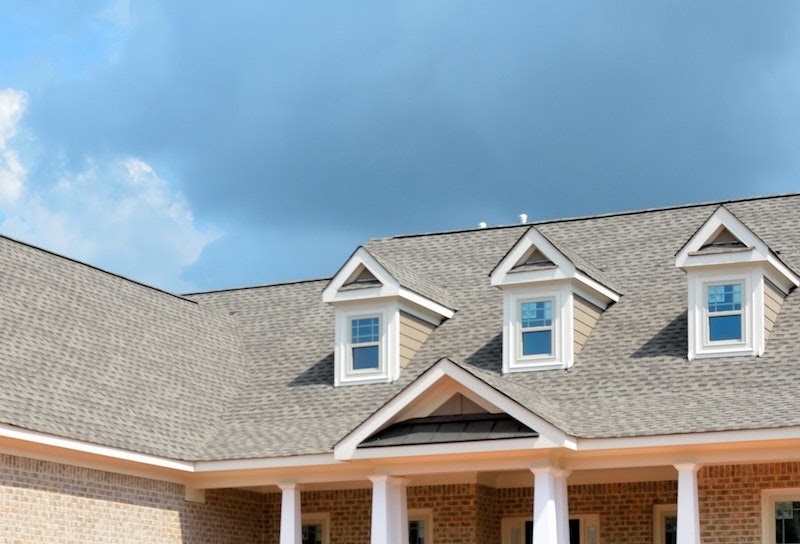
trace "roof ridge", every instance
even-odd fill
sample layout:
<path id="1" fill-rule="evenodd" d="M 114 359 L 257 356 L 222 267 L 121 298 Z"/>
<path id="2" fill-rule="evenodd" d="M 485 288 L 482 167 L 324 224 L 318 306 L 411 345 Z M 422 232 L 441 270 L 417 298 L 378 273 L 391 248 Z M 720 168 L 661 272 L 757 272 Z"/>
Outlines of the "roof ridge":
<path id="1" fill-rule="evenodd" d="M 783 198 L 796 197 L 800 196 L 800 191 L 791 193 L 782 193 L 770 195 L 736 198 L 723 200 L 700 202 L 668 206 L 619 211 L 542 220 L 522 223 L 488 226 L 484 228 L 475 227 L 419 233 L 403 234 L 382 238 L 375 238 L 375 240 L 385 240 L 411 238 L 429 236 L 446 235 L 493 230 L 517 228 L 551 224 L 564 223 L 588 220 L 644 214 L 683 209 L 688 209 L 716 205 L 723 206 L 727 204 Z"/>
<path id="2" fill-rule="evenodd" d="M 125 281 L 132 284 L 193 304 L 198 304 L 196 301 L 186 298 L 182 295 L 170 292 L 166 290 L 120 274 L 80 260 L 32 244 L 12 237 L 4 234 L 0 234 L 0 238 L 4 239 L 8 241 L 45 254 L 49 256 L 61 259 L 93 270 Z"/>
<path id="3" fill-rule="evenodd" d="M 251 290 L 284 286 L 297 284 L 301 284 L 319 282 L 323 281 L 328 282 L 333 278 L 330 277 L 321 277 L 317 278 L 294 280 L 256 285 L 244 286 L 227 288 L 215 289 L 204 291 L 199 291 L 184 293 L 180 296 L 185 297 L 197 295 L 211 294 L 235 291 Z"/>

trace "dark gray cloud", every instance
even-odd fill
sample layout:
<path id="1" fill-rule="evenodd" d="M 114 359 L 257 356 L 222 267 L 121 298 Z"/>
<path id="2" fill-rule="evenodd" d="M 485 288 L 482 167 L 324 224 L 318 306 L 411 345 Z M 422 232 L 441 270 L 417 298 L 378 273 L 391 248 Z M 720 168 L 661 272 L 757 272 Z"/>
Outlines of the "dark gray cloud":
<path id="1" fill-rule="evenodd" d="M 80 77 L 54 80 L 34 93 L 29 122 L 73 160 L 98 152 L 139 153 L 184 190 L 197 214 L 208 220 L 236 218 L 253 229 L 315 227 L 372 235 L 473 225 L 480 220 L 511 222 L 520 210 L 544 218 L 742 196 L 791 188 L 797 176 L 800 135 L 800 4 L 793 2 L 483 2 L 231 3 L 224 5 L 174 0 L 131 2 L 133 26 L 116 63 L 97 66 Z"/>

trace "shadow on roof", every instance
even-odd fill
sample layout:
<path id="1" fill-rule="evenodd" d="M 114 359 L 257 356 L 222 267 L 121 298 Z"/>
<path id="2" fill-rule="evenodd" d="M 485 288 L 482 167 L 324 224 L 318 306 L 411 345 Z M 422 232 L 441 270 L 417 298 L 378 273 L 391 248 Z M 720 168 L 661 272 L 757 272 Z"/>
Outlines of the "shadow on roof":
<path id="1" fill-rule="evenodd" d="M 315 363 L 293 379 L 289 384 L 291 386 L 321 385 L 333 385 L 334 381 L 334 353 L 332 352 L 322 359 Z"/>
<path id="2" fill-rule="evenodd" d="M 688 351 L 688 339 L 687 310 L 684 310 L 682 313 L 673 319 L 662 329 L 657 334 L 651 338 L 632 354 L 632 358 L 667 357 L 685 358 Z"/>

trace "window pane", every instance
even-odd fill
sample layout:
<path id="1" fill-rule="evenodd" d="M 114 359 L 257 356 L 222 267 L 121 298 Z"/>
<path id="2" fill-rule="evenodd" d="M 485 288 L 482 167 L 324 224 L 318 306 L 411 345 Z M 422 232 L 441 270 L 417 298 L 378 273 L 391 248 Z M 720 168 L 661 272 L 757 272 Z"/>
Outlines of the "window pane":
<path id="1" fill-rule="evenodd" d="M 379 341 L 380 331 L 380 325 L 378 316 L 369 318 L 353 319 L 351 322 L 351 343 L 356 344 L 375 342 Z"/>
<path id="2" fill-rule="evenodd" d="M 733 284 L 729 285 L 710 286 L 708 289 L 708 308 L 709 312 L 724 312 L 741 310 L 741 284 Z"/>
<path id="3" fill-rule="evenodd" d="M 526 302 L 521 304 L 521 322 L 523 328 L 546 327 L 552 325 L 552 301 L 538 301 L 536 302 Z"/>
<path id="4" fill-rule="evenodd" d="M 302 527 L 302 544 L 322 544 L 322 524 L 315 524 L 311 525 L 305 524 Z"/>
<path id="5" fill-rule="evenodd" d="M 552 330 L 544 330 L 542 331 L 523 332 L 522 339 L 523 343 L 522 352 L 524 356 L 531 355 L 552 354 Z"/>
<path id="6" fill-rule="evenodd" d="M 379 368 L 379 346 L 365 346 L 363 347 L 356 347 L 352 348 L 352 358 L 353 370 L 375 369 Z"/>
<path id="7" fill-rule="evenodd" d="M 800 544 L 800 502 L 793 502 L 788 501 L 784 502 L 777 502 L 775 506 L 776 540 L 776 544 Z"/>
<path id="8" fill-rule="evenodd" d="M 425 524 L 424 520 L 417 520 L 413 521 L 409 521 L 409 544 L 425 544 Z"/>
<path id="9" fill-rule="evenodd" d="M 730 315 L 728 316 L 713 316 L 709 317 L 709 341 L 734 340 L 742 340 L 741 321 L 742 315 Z"/>
<path id="10" fill-rule="evenodd" d="M 677 515 L 666 515 L 664 518 L 664 544 L 677 544 Z"/>

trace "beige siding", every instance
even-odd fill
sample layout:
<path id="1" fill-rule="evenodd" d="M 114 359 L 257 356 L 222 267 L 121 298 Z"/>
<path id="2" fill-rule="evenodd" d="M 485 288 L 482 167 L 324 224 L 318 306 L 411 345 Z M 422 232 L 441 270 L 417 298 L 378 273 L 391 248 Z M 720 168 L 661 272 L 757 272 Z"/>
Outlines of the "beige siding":
<path id="1" fill-rule="evenodd" d="M 574 322 L 574 355 L 578 355 L 599 318 L 602 311 L 591 303 L 575 295 L 573 304 Z"/>
<path id="2" fill-rule="evenodd" d="M 764 334 L 765 340 L 768 339 L 771 332 L 784 299 L 784 296 L 782 292 L 770 282 L 765 280 L 764 284 L 765 320 L 765 332 Z"/>
<path id="3" fill-rule="evenodd" d="M 488 413 L 485 409 L 459 393 L 454 395 L 433 412 L 430 414 L 433 416 L 454 415 L 477 414 Z"/>
<path id="4" fill-rule="evenodd" d="M 400 364 L 401 368 L 405 368 L 410 360 L 411 360 L 428 337 L 435 327 L 431 324 L 421 320 L 404 312 L 400 312 Z"/>

